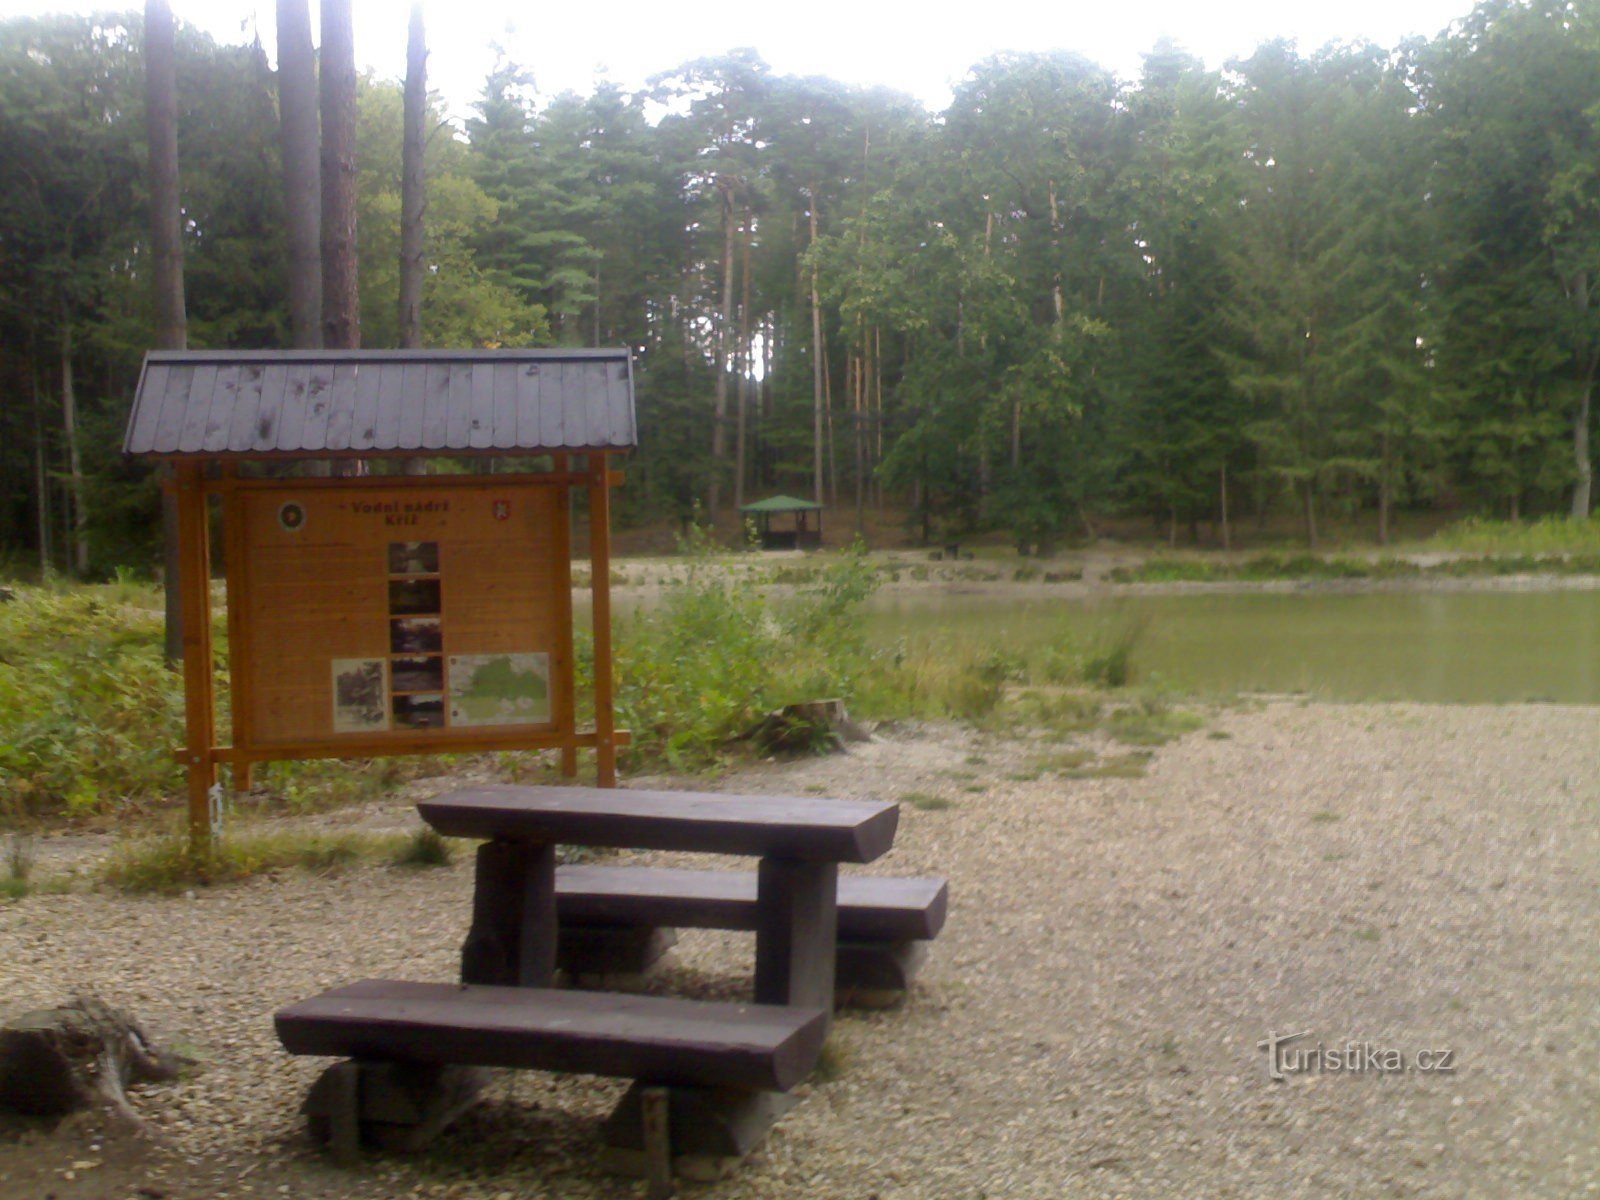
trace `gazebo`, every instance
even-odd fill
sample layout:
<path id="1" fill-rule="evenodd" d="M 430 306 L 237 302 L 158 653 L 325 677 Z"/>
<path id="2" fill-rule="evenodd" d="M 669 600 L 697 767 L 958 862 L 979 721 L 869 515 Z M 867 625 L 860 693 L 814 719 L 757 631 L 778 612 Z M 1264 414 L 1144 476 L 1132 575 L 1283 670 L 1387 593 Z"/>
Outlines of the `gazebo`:
<path id="1" fill-rule="evenodd" d="M 755 518 L 762 548 L 770 550 L 820 548 L 822 543 L 822 505 L 786 495 L 778 495 L 739 507 L 739 513 Z M 794 519 L 791 529 L 772 529 L 772 517 L 791 514 Z M 811 527 L 810 516 L 816 514 L 815 527 Z"/>

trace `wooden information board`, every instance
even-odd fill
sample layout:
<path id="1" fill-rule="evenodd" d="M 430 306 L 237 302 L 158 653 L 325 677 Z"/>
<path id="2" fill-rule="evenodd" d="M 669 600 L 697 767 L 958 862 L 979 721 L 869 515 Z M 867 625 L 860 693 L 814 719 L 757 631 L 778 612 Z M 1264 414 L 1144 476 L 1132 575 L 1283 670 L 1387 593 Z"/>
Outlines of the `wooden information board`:
<path id="1" fill-rule="evenodd" d="M 386 753 L 569 743 L 574 730 L 570 566 L 566 490 L 479 477 L 368 480 L 310 481 L 241 485 L 228 494 L 226 518 L 233 674 L 234 756 L 245 760 L 312 753 Z"/>

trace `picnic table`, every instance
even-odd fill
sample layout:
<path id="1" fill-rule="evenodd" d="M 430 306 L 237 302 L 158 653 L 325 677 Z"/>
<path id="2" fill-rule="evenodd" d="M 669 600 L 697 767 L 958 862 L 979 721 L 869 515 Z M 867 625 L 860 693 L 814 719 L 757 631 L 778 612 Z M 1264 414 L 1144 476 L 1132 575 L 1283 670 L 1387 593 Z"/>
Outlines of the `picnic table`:
<path id="1" fill-rule="evenodd" d="M 896 805 L 810 797 L 799 798 L 563 787 L 485 786 L 454 791 L 418 805 L 422 818 L 445 836 L 488 839 L 477 854 L 472 927 L 463 951 L 462 982 L 548 987 L 556 969 L 559 927 L 556 897 L 556 845 L 691 851 L 758 857 L 754 999 L 758 1003 L 833 1008 L 839 863 L 868 863 L 890 849 L 899 819 Z"/>
<path id="2" fill-rule="evenodd" d="M 367 1118 L 414 1110 L 409 1127 L 436 1133 L 468 1096 L 440 1071 L 460 1066 L 532 1067 L 633 1077 L 636 1083 L 610 1118 L 603 1135 L 620 1153 L 659 1162 L 670 1139 L 671 1153 L 738 1158 L 757 1142 L 782 1108 L 775 1097 L 810 1072 L 833 1010 L 839 863 L 869 863 L 891 848 L 898 821 L 897 805 L 811 797 L 791 798 L 562 787 L 481 786 L 459 789 L 418 805 L 423 820 L 445 836 L 486 839 L 477 852 L 470 928 L 461 952 L 461 986 L 373 980 L 325 993 L 277 1013 L 280 1038 L 293 1053 L 349 1055 L 358 1062 L 329 1069 L 307 1108 L 331 1121 L 336 1149 L 349 1159 Z M 757 858 L 754 1006 L 552 989 L 557 959 L 556 846 L 563 845 L 716 853 Z M 429 1068 L 419 1090 L 414 1065 Z M 652 1123 L 652 1099 L 662 1115 Z"/>

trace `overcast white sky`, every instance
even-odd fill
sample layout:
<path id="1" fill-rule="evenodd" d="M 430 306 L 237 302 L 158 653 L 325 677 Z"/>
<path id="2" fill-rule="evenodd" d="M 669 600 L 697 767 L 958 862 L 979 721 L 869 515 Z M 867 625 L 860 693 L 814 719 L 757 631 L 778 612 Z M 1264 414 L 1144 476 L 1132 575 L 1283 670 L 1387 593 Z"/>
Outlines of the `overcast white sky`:
<path id="1" fill-rule="evenodd" d="M 1433 35 L 1470 11 L 1472 0 L 1350 0 L 1302 5 L 1275 0 L 1150 0 L 1125 4 L 1060 0 L 1053 4 L 930 1 L 887 5 L 873 0 L 810 0 L 805 4 L 695 4 L 674 0 L 531 4 L 512 0 L 427 0 L 431 87 L 444 94 L 454 115 L 466 116 L 495 57 L 490 43 L 502 43 L 514 59 L 532 68 L 540 93 L 587 89 L 602 74 L 626 87 L 688 59 L 753 45 L 779 74 L 825 75 L 847 83 L 884 84 L 913 94 L 935 109 L 943 108 L 969 66 L 996 51 L 1069 48 L 1126 77 L 1138 75 L 1142 53 L 1166 34 L 1214 67 L 1272 37 L 1293 37 L 1307 52 L 1333 40 L 1371 40 L 1390 47 L 1409 34 Z M 354 0 L 358 59 L 382 76 L 403 77 L 408 0 Z M 171 0 L 178 19 L 201 26 L 221 40 L 249 40 L 257 29 L 272 54 L 274 0 Z M 0 0 L 0 15 L 114 8 L 118 0 L 90 3 Z"/>

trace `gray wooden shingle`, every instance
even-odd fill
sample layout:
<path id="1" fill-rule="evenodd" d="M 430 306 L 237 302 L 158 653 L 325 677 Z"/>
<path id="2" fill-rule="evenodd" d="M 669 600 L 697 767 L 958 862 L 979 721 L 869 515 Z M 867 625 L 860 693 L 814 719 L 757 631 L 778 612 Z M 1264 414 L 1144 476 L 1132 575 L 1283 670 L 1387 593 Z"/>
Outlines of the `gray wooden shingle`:
<path id="1" fill-rule="evenodd" d="M 637 443 L 630 354 L 620 350 L 393 351 L 153 351 L 148 354 L 127 426 L 124 453 L 168 457 L 319 457 L 347 454 L 375 457 L 466 452 L 632 449 Z"/>

